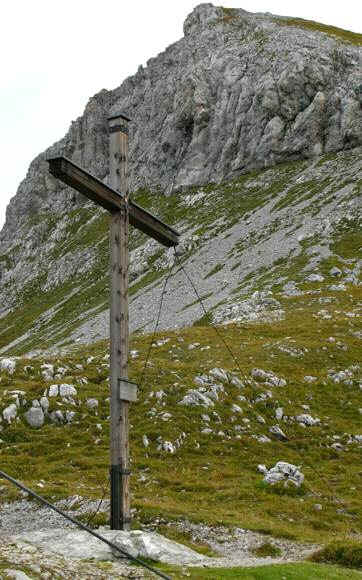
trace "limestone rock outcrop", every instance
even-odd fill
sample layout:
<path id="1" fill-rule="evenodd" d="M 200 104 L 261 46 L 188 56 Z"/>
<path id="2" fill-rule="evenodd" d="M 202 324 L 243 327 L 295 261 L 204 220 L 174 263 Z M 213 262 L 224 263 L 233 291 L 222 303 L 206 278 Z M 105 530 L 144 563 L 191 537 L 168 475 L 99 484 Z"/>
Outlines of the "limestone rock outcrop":
<path id="1" fill-rule="evenodd" d="M 40 213 L 66 211 L 79 203 L 78 196 L 48 175 L 45 158 L 62 153 L 103 179 L 108 177 L 108 157 L 107 116 L 114 111 L 123 110 L 132 118 L 130 140 L 130 189 L 141 187 L 159 187 L 167 192 L 172 184 L 177 188 L 186 185 L 228 179 L 241 173 L 287 161 L 355 147 L 362 143 L 361 108 L 360 47 L 344 41 L 337 36 L 314 29 L 291 25 L 288 19 L 267 14 L 253 14 L 240 9 L 226 9 L 208 4 L 199 4 L 184 22 L 184 36 L 124 81 L 121 86 L 111 91 L 103 90 L 89 100 L 83 115 L 72 123 L 66 136 L 35 159 L 8 208 L 6 224 L 0 239 L 3 246 L 16 230 L 19 219 Z M 38 238 L 44 233 L 39 227 Z"/>

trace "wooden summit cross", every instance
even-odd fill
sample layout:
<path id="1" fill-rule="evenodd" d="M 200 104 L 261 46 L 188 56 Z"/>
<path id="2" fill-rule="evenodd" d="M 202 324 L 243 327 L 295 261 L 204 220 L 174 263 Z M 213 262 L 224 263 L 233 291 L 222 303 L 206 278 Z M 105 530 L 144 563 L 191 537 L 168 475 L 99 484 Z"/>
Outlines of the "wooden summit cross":
<path id="1" fill-rule="evenodd" d="M 129 402 L 137 400 L 137 386 L 128 380 L 129 329 L 128 306 L 128 270 L 129 266 L 128 227 L 129 223 L 167 247 L 177 246 L 179 235 L 176 231 L 142 208 L 128 199 L 128 124 L 130 119 L 123 114 L 119 113 L 109 117 L 109 153 L 110 187 L 65 157 L 48 159 L 50 174 L 77 190 L 111 213 L 110 236 L 110 252 L 111 256 L 110 269 L 111 286 L 110 309 L 110 414 L 111 418 L 110 431 L 110 465 L 111 509 L 110 519 L 111 529 L 130 530 L 129 458 L 129 422 L 128 418 Z"/>

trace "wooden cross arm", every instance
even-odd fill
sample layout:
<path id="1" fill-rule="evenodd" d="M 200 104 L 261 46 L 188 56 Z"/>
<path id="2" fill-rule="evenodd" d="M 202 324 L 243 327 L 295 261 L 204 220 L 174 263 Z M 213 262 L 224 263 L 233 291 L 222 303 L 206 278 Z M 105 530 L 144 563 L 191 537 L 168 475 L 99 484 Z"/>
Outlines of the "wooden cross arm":
<path id="1" fill-rule="evenodd" d="M 52 175 L 78 191 L 99 205 L 113 213 L 120 210 L 124 201 L 124 196 L 116 190 L 107 185 L 100 180 L 65 157 L 48 158 L 49 167 L 49 171 Z M 179 241 L 179 233 L 152 214 L 130 200 L 128 205 L 129 209 L 129 220 L 132 225 L 156 240 L 165 246 L 169 247 L 176 246 Z"/>

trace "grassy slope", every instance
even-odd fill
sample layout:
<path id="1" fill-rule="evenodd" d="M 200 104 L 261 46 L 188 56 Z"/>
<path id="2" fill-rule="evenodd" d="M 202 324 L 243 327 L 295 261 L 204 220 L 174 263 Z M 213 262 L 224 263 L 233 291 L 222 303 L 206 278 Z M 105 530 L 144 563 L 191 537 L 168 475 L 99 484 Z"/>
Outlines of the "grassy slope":
<path id="1" fill-rule="evenodd" d="M 358 387 L 331 383 L 326 377 L 329 369 L 343 370 L 359 362 L 358 340 L 351 332 L 357 328 L 356 319 L 345 314 L 356 309 L 360 289 L 350 286 L 347 292 L 330 292 L 322 283 L 321 294 L 282 299 L 287 313 L 285 320 L 271 325 L 228 325 L 219 329 L 219 335 L 209 326 L 160 333 L 156 339 L 168 338 L 169 342 L 152 348 L 152 359 L 141 389 L 140 401 L 131 409 L 131 441 L 133 461 L 133 502 L 139 522 L 145 522 L 160 514 L 166 519 L 185 518 L 217 524 L 236 525 L 283 537 L 320 542 L 336 538 L 353 538 L 358 532 L 361 513 L 358 491 L 360 473 L 358 444 L 345 445 L 345 451 L 338 452 L 331 448 L 330 436 L 339 435 L 343 443 L 347 438 L 344 434 L 360 434 L 359 395 Z M 108 388 L 107 384 L 108 364 L 103 358 L 106 348 L 105 342 L 54 361 L 57 366 L 69 366 L 68 374 L 58 382 L 70 382 L 77 385 L 80 403 L 76 409 L 78 421 L 72 425 L 59 427 L 48 423 L 41 430 L 31 429 L 21 420 L 5 427 L 1 435 L 1 468 L 33 487 L 41 478 L 45 481 L 43 490 L 49 497 L 64 497 L 77 492 L 84 496 L 99 497 L 108 474 Z M 250 377 L 253 366 L 270 370 L 287 379 L 287 387 L 273 387 L 273 398 L 260 403 L 254 403 L 255 396 L 268 388 L 249 384 L 242 391 L 231 385 L 227 385 L 225 394 L 212 410 L 181 406 L 177 403 L 192 385 L 195 376 L 216 366 Z M 2 408 L 11 401 L 9 390 L 20 389 L 25 391 L 27 400 L 41 397 L 46 385 L 39 373 L 40 361 L 31 361 L 33 371 L 23 370 L 29 361 L 19 359 L 15 375 L 9 376 L 3 371 L 1 378 Z M 266 487 L 255 467 L 261 462 L 271 467 L 277 460 L 285 460 L 302 466 L 306 479 L 303 489 Z M 279 423 L 290 439 L 287 443 L 275 441 L 263 445 L 251 437 L 251 433 L 268 434 L 268 425 L 276 425 L 275 408 L 282 405 L 287 416 L 303 413 L 302 404 L 310 405 L 310 414 L 321 418 L 321 425 L 303 429 L 296 422 Z M 130 362 L 131 378 L 139 382 L 149 342 L 149 336 L 134 335 L 131 348 L 139 351 L 139 357 Z M 157 450 L 157 437 L 174 442 L 184 430 L 187 437 L 174 455 Z M 280 344 L 307 349 L 303 357 L 293 357 L 278 349 Z M 101 400 L 98 415 L 86 409 L 84 402 L 90 395 Z M 212 434 L 200 434 L 202 413 L 210 413 Z M 250 419 L 250 427 L 237 438 L 234 425 L 245 427 L 242 418 Z M 238 366 L 223 346 L 220 332 L 238 359 Z M 331 313 L 332 319 L 322 319 L 316 314 L 322 308 Z M 235 402 L 244 409 L 240 418 L 230 408 Z M 318 377 L 314 384 L 306 384 L 302 377 L 307 374 Z M 160 401 L 150 394 L 163 389 L 166 394 Z M 142 434 L 147 434 L 151 445 L 146 450 L 142 443 Z M 333 302 L 321 305 L 317 298 L 332 297 Z M 255 421 L 258 413 L 266 418 L 266 426 Z M 63 408 L 68 406 L 52 399 L 52 408 Z M 314 503 L 322 503 L 322 512 L 313 509 Z M 89 384 L 79 385 L 80 377 L 87 377 Z M 243 403 L 237 399 L 240 392 L 248 398 Z M 168 421 L 161 419 L 166 411 L 173 417 Z M 6 486 L 4 498 L 15 493 Z M 188 345 L 200 342 L 200 347 L 189 350 Z M 329 336 L 336 337 L 337 344 L 326 341 Z M 87 365 L 86 358 L 92 354 L 96 358 Z M 218 412 L 220 423 L 212 415 L 212 411 Z M 85 365 L 84 371 L 77 368 L 76 364 Z M 97 423 L 104 429 L 99 433 Z"/>
<path id="2" fill-rule="evenodd" d="M 23 336 L 8 352 L 12 354 L 20 354 L 36 349 L 44 349 L 56 343 L 66 342 L 70 332 L 79 326 L 79 317 L 92 308 L 92 314 L 85 314 L 86 319 L 104 310 L 108 303 L 108 217 L 97 210 L 85 207 L 71 213 L 59 239 L 48 256 L 44 256 L 36 267 L 37 277 L 21 289 L 16 308 L 0 319 L 0 348 Z M 190 188 L 185 194 L 169 197 L 141 190 L 135 193 L 134 200 L 175 226 L 182 232 L 191 231 L 200 238 L 196 245 L 202 244 L 205 235 L 216 236 L 248 216 L 274 198 L 276 199 L 272 213 L 275 218 L 268 231 L 260 232 L 259 239 L 272 234 L 273 228 L 278 230 L 278 210 L 288 206 L 294 211 L 300 202 L 307 200 L 310 205 L 305 211 L 318 212 L 322 204 L 334 195 L 334 187 L 340 189 L 349 183 L 343 177 L 343 166 L 354 160 L 354 151 L 341 154 L 326 155 L 321 158 L 320 164 L 331 163 L 326 179 L 316 179 L 285 190 L 291 183 L 295 183 L 308 165 L 307 161 L 288 163 L 260 172 L 246 175 L 231 182 Z M 47 276 L 47 265 L 62 255 L 73 252 L 77 249 L 97 248 L 95 260 L 88 272 L 72 276 L 62 284 L 45 291 L 44 286 Z M 131 283 L 130 292 L 131 296 L 154 283 L 164 275 L 164 270 L 154 268 L 153 264 L 165 249 L 155 248 L 155 253 L 148 258 L 149 273 Z M 291 275 L 309 260 L 306 251 L 302 256 L 289 260 L 287 264 L 275 263 L 275 270 L 285 273 L 286 265 Z M 134 249 L 144 243 L 146 238 L 132 228 L 130 246 Z M 233 268 L 238 268 L 238 254 L 243 252 L 246 242 L 242 241 L 233 250 L 229 259 L 236 259 Z M 43 215 L 43 221 L 48 222 L 47 236 L 50 240 L 58 221 Z M 270 280 L 271 274 L 269 270 L 253 273 L 254 278 L 260 278 L 260 285 Z M 190 207 L 186 203 L 187 196 L 200 193 L 206 195 Z M 349 234 L 356 242 L 358 233 L 358 225 L 347 222 Z M 16 248 L 0 258 L 15 264 L 17 260 Z M 251 280 L 244 279 L 241 272 L 240 293 Z M 9 286 L 6 292 L 14 294 L 14 287 Z M 335 174 L 339 177 L 335 184 Z M 220 219 L 215 222 L 215 215 Z"/>
<path id="3" fill-rule="evenodd" d="M 217 569 L 211 570 L 203 568 L 193 569 L 188 569 L 186 574 L 178 571 L 174 568 L 170 567 L 162 567 L 162 570 L 171 574 L 173 579 L 188 577 L 192 580 L 222 580 L 226 579 L 255 580 L 326 580 L 336 580 L 349 578 L 351 580 L 357 580 L 361 578 L 362 574 L 357 571 L 348 569 L 322 565 L 318 565 L 307 563 L 301 564 L 288 564 L 282 565 L 262 566 L 254 568 Z"/>
<path id="4" fill-rule="evenodd" d="M 300 270 L 308 259 L 307 253 L 276 262 L 271 270 L 260 271 L 243 281 L 235 296 L 252 281 L 255 289 L 269 283 L 286 312 L 285 320 L 271 324 L 227 325 L 216 330 L 207 325 L 200 309 L 200 325 L 174 332 L 159 332 L 155 340 L 170 339 L 165 344 L 152 348 L 151 361 L 142 385 L 140 400 L 131 410 L 132 487 L 136 526 L 160 516 L 166 521 L 182 518 L 209 523 L 243 527 L 290 539 L 327 543 L 332 539 L 346 541 L 360 536 L 360 450 L 356 444 L 344 445 L 350 434 L 360 434 L 360 399 L 357 385 L 333 384 L 326 376 L 330 369 L 343 370 L 357 364 L 359 357 L 357 310 L 360 298 L 360 288 L 349 284 L 346 292 L 330 291 L 327 286 L 337 281 L 327 275 L 331 266 L 345 267 L 347 260 L 355 261 L 361 242 L 357 224 L 342 221 L 330 244 L 333 255 L 320 264 L 320 271 L 326 275 L 325 283 L 300 283 L 300 288 L 309 294 L 291 298 L 280 297 L 280 277 L 302 281 L 305 276 Z M 108 469 L 108 362 L 104 357 L 109 345 L 102 342 L 51 361 L 57 366 L 68 366 L 68 371 L 59 382 L 76 384 L 79 394 L 75 408 L 53 399 L 51 408 L 77 410 L 75 424 L 64 426 L 45 425 L 41 430 L 32 429 L 21 419 L 8 426 L 2 423 L 0 455 L 2 469 L 53 499 L 78 493 L 85 497 L 100 497 L 107 487 Z M 195 211 L 187 213 L 182 198 L 153 198 L 153 204 L 146 192 L 138 192 L 136 200 L 173 223 L 183 221 L 185 230 L 192 227 L 192 215 L 197 216 L 200 235 L 213 223 L 215 209 L 232 222 L 279 194 L 276 204 L 293 205 L 303 192 L 291 190 L 281 200 L 279 195 L 287 181 L 295 179 L 305 164 L 301 162 L 276 168 L 269 186 L 261 190 L 257 185 L 249 186 L 257 176 L 246 176 L 231 184 L 203 187 L 211 203 L 192 206 Z M 97 288 L 88 288 L 95 274 L 107 268 L 106 218 L 101 215 L 91 222 L 82 209 L 73 216 L 73 235 L 86 246 L 95 240 L 103 245 L 99 260 L 90 275 L 47 293 L 38 292 L 18 310 L 0 321 L 0 336 L 5 342 L 18 335 L 52 304 L 58 305 L 54 316 L 59 323 L 59 334 L 65 333 L 64 319 L 70 329 L 76 311 L 90 305 L 101 308 L 106 298 L 107 280 L 100 275 Z M 269 387 L 249 383 L 242 391 L 231 385 L 226 385 L 226 392 L 212 410 L 176 404 L 193 384 L 194 376 L 219 366 L 249 379 L 251 368 L 258 367 L 272 371 L 287 379 L 287 387 L 273 389 L 273 399 L 255 404 L 254 398 Z M 27 401 L 20 414 L 32 399 L 41 397 L 47 385 L 40 373 L 40 365 L 50 357 L 31 361 L 19 358 L 15 375 L 0 374 L 0 410 L 13 401 L 10 390 L 25 390 Z M 260 462 L 270 467 L 278 460 L 285 460 L 300 465 L 306 477 L 305 484 L 300 490 L 264 486 L 256 467 Z M 321 418 L 321 425 L 303 429 L 294 422 L 279 422 L 289 438 L 288 442 L 259 443 L 251 434 L 268 435 L 268 427 L 277 423 L 274 410 L 281 405 L 288 416 L 303 413 L 302 405 L 309 405 L 311 415 Z M 130 377 L 139 383 L 150 340 L 149 336 L 134 334 L 131 347 L 140 355 L 130 361 Z M 192 572 L 194 578 L 275 578 L 274 568 L 259 570 L 210 572 L 205 577 Z M 325 578 L 326 569 L 316 564 L 283 569 L 284 578 Z M 46 344 L 49 320 L 45 319 L 28 341 L 13 349 L 14 354 Z M 158 438 L 174 442 L 183 431 L 187 437 L 174 455 L 157 450 Z M 4 482 L 1 500 L 18 498 L 17 492 Z M 100 400 L 99 413 L 86 409 L 85 402 L 89 396 Z M 203 413 L 210 414 L 212 434 L 201 434 L 201 428 L 207 426 L 200 418 Z M 78 298 L 59 303 L 77 284 L 83 288 Z M 295 357 L 280 350 L 279 346 L 303 350 L 305 354 Z M 158 278 L 163 271 L 152 271 L 149 279 L 135 283 L 137 288 Z M 330 447 L 334 436 L 339 436 L 345 450 L 337 451 Z M 350 577 L 346 572 L 333 569 L 328 578 Z M 318 381 L 310 385 L 303 381 L 304 375 L 315 375 Z M 234 402 L 244 409 L 240 417 L 230 409 Z M 232 349 L 237 363 L 225 348 L 220 334 Z M 167 394 L 160 400 L 150 394 L 161 390 Z M 146 450 L 141 441 L 145 433 L 151 445 Z M 73 237 L 62 249 L 67 252 L 75 243 Z M 267 422 L 263 426 L 255 419 L 261 414 Z M 311 211 L 318 210 L 314 199 L 310 197 Z M 325 310 L 331 318 L 320 318 L 320 310 Z M 95 522 L 104 523 L 105 515 L 98 515 Z M 162 420 L 165 412 L 172 413 L 170 420 Z M 134 247 L 141 243 L 142 237 L 133 239 Z M 88 384 L 79 384 L 81 377 L 87 377 Z M 321 512 L 314 509 L 315 503 L 322 504 Z M 305 240 L 306 253 L 312 240 Z M 200 345 L 190 351 L 188 346 L 195 343 Z M 235 425 L 240 425 L 245 431 L 235 431 Z M 76 227 L 78 220 L 83 220 L 81 229 Z M 94 360 L 87 364 L 88 356 L 95 356 Z M 240 393 L 248 399 L 240 403 Z M 215 235 L 220 224 L 212 227 Z"/>

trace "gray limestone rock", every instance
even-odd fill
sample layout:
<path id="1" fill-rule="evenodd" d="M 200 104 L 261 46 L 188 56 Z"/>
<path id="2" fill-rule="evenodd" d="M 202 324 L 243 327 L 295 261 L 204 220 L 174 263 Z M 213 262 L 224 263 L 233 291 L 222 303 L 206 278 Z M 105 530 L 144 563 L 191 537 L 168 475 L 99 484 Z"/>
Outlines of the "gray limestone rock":
<path id="1" fill-rule="evenodd" d="M 59 395 L 62 397 L 71 397 L 75 395 L 77 395 L 77 389 L 73 386 L 75 385 L 67 384 L 62 384 L 60 385 L 59 386 Z"/>
<path id="2" fill-rule="evenodd" d="M 99 403 L 98 400 L 99 399 L 91 398 L 89 399 L 87 399 L 86 404 L 87 408 L 90 409 L 94 409 L 98 408 Z"/>
<path id="3" fill-rule="evenodd" d="M 312 426 L 316 425 L 320 423 L 320 419 L 318 418 L 314 418 L 309 414 L 302 414 L 297 416 L 296 417 L 296 421 L 307 426 Z"/>
<path id="4" fill-rule="evenodd" d="M 4 420 L 8 422 L 10 424 L 17 416 L 17 405 L 13 403 L 8 406 L 4 409 L 2 413 Z"/>
<path id="5" fill-rule="evenodd" d="M 324 277 L 322 275 L 313 273 L 315 274 L 310 274 L 310 275 L 306 277 L 306 281 L 309 282 L 322 282 L 324 281 Z"/>
<path id="6" fill-rule="evenodd" d="M 269 428 L 269 432 L 277 439 L 278 439 L 281 441 L 288 441 L 288 438 L 278 425 L 274 425 Z"/>
<path id="7" fill-rule="evenodd" d="M 278 421 L 282 419 L 284 414 L 283 408 L 281 407 L 277 407 L 275 411 L 275 417 Z"/>
<path id="8" fill-rule="evenodd" d="M 122 557 L 120 553 L 86 532 L 78 530 L 69 530 L 61 528 L 55 528 L 45 531 L 34 531 L 9 537 L 13 542 L 33 545 L 61 555 L 66 558 L 103 560 L 107 561 Z M 201 564 L 209 559 L 199 554 L 187 547 L 172 541 L 156 533 L 147 532 L 136 530 L 130 532 L 110 530 L 106 528 L 99 528 L 98 533 L 135 557 L 139 557 L 176 565 Z"/>
<path id="9" fill-rule="evenodd" d="M 215 323 L 229 322 L 269 322 L 282 319 L 285 313 L 281 308 L 281 304 L 273 297 L 271 291 L 255 291 L 250 298 L 238 302 L 234 301 L 230 304 L 218 308 L 213 315 L 213 319 Z"/>
<path id="10" fill-rule="evenodd" d="M 209 396 L 196 390 L 193 389 L 188 391 L 181 401 L 179 401 L 178 405 L 193 406 L 202 406 L 206 408 L 214 406 L 214 403 Z"/>
<path id="11" fill-rule="evenodd" d="M 3 570 L 4 573 L 6 578 L 16 580 L 31 580 L 31 579 L 27 574 L 22 571 L 14 569 L 8 568 Z"/>
<path id="12" fill-rule="evenodd" d="M 346 284 L 340 283 L 338 284 L 334 284 L 329 286 L 328 289 L 332 291 L 346 291 L 347 289 L 345 285 Z"/>
<path id="13" fill-rule="evenodd" d="M 59 392 L 59 388 L 58 385 L 51 385 L 49 388 L 48 393 L 48 397 L 54 397 L 58 396 Z"/>
<path id="14" fill-rule="evenodd" d="M 15 371 L 16 366 L 16 362 L 14 359 L 6 358 L 0 358 L 0 370 L 3 370 L 12 375 Z"/>
<path id="15" fill-rule="evenodd" d="M 262 369 L 254 368 L 251 373 L 253 378 L 260 382 L 270 386 L 279 386 L 283 387 L 287 384 L 285 379 L 279 377 L 270 371 L 265 371 Z"/>
<path id="16" fill-rule="evenodd" d="M 42 365 L 41 366 L 41 373 L 43 376 L 44 380 L 52 380 L 54 376 L 54 367 L 52 364 L 48 364 L 46 363 Z"/>
<path id="17" fill-rule="evenodd" d="M 39 428 L 43 426 L 44 422 L 44 413 L 42 408 L 40 407 L 31 407 L 24 415 L 24 416 L 27 422 L 31 427 L 35 427 Z"/>
<path id="18" fill-rule="evenodd" d="M 64 422 L 64 416 L 62 411 L 60 410 L 54 410 L 56 411 L 52 411 L 49 416 L 52 423 L 59 424 L 63 424 Z"/>
<path id="19" fill-rule="evenodd" d="M 283 293 L 285 296 L 289 296 L 291 297 L 295 296 L 299 296 L 303 294 L 298 288 L 295 282 L 294 281 L 290 281 L 283 285 Z"/>
<path id="20" fill-rule="evenodd" d="M 49 401 L 47 397 L 46 396 L 42 396 L 40 400 L 40 404 L 44 411 L 46 412 L 48 410 L 49 406 Z"/>
<path id="21" fill-rule="evenodd" d="M 304 476 L 299 467 L 286 462 L 278 461 L 275 466 L 267 471 L 264 476 L 263 481 L 272 485 L 282 482 L 287 486 L 289 482 L 293 484 L 297 487 L 300 487 L 304 480 Z"/>
<path id="22" fill-rule="evenodd" d="M 332 267 L 329 271 L 329 275 L 331 276 L 338 277 L 342 276 L 342 271 L 337 267 Z"/>

